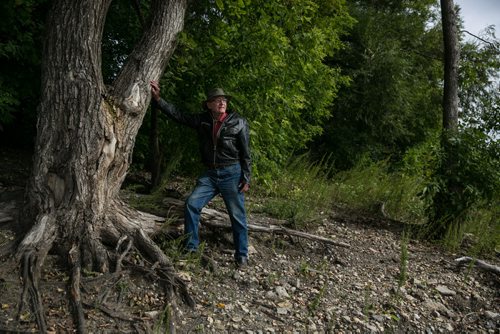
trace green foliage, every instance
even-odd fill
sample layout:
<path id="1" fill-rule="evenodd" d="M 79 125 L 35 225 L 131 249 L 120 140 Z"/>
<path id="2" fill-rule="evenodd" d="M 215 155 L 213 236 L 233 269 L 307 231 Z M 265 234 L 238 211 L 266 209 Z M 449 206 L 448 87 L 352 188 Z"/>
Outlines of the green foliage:
<path id="1" fill-rule="evenodd" d="M 500 251 L 500 224 L 499 220 L 500 214 L 500 199 L 496 197 L 496 199 L 488 203 L 476 205 L 471 208 L 464 222 L 464 235 L 472 236 L 472 244 L 468 251 L 471 256 L 476 256 L 491 255 Z"/>
<path id="2" fill-rule="evenodd" d="M 259 209 L 280 219 L 285 219 L 297 227 L 305 227 L 306 223 L 310 223 L 321 219 L 324 211 L 332 205 L 331 186 L 327 177 L 329 171 L 327 161 L 316 163 L 309 162 L 309 156 L 306 154 L 301 156 L 292 158 L 283 172 L 283 173 L 269 182 L 266 189 L 266 200 Z"/>
<path id="3" fill-rule="evenodd" d="M 0 52 L 0 135 L 4 125 L 5 136 L 9 138 L 9 142 L 14 142 L 18 144 L 31 144 L 31 139 L 34 135 L 35 117 L 36 106 L 38 102 L 40 82 L 41 41 L 44 19 L 47 8 L 48 0 L 27 0 L 23 1 L 11 0 L 5 0 L 0 3 Z"/>
<path id="4" fill-rule="evenodd" d="M 155 323 L 153 327 L 153 333 L 155 334 L 172 333 L 173 329 L 171 327 L 172 320 L 173 316 L 172 315 L 173 311 L 171 306 L 169 303 L 165 308 L 160 315 L 158 319 Z"/>
<path id="5" fill-rule="evenodd" d="M 492 141 L 482 132 L 472 127 L 455 134 L 444 133 L 443 138 L 443 146 L 440 153 L 441 159 L 433 177 L 431 185 L 427 188 L 427 197 L 432 198 L 433 204 L 429 212 L 431 223 L 425 232 L 425 236 L 436 239 L 443 239 L 452 247 L 456 247 L 461 240 L 468 221 L 472 220 L 472 213 L 493 207 L 500 199 L 500 147 L 497 141 Z M 497 230 L 495 218 L 491 221 L 492 225 L 486 230 Z"/>
<path id="6" fill-rule="evenodd" d="M 429 24 L 434 18 L 432 8 L 436 1 L 429 0 L 407 2 L 381 1 L 349 1 L 350 13 L 357 21 L 346 41 L 348 46 L 335 57 L 330 60 L 331 66 L 339 66 L 352 80 L 350 85 L 341 89 L 333 106 L 333 117 L 325 128 L 324 135 L 314 143 L 320 150 L 320 155 L 332 152 L 336 167 L 340 169 L 349 169 L 367 154 L 373 160 L 382 160 L 390 158 L 397 161 L 409 147 L 425 141 L 427 136 L 439 127 L 441 111 L 441 82 L 442 78 L 441 49 L 442 37 L 438 28 Z"/>
<path id="7" fill-rule="evenodd" d="M 200 110 L 200 102 L 204 99 L 206 90 L 215 86 L 221 86 L 233 96 L 230 106 L 249 120 L 251 129 L 251 141 L 255 176 L 264 182 L 269 182 L 273 176 L 278 174 L 292 151 L 302 148 L 305 144 L 322 131 L 321 125 L 330 115 L 329 105 L 333 100 L 339 87 L 346 83 L 346 78 L 340 75 L 337 68 L 325 65 L 324 60 L 330 57 L 342 47 L 340 37 L 352 22 L 345 9 L 343 1 L 320 0 L 282 1 L 206 1 L 193 2 L 186 20 L 185 31 L 181 34 L 179 44 L 162 82 L 162 95 L 187 111 L 195 112 Z M 173 135 L 171 146 L 186 145 L 186 137 L 168 125 L 167 131 Z M 198 154 L 194 146 L 187 151 Z"/>
<path id="8" fill-rule="evenodd" d="M 459 95 L 462 112 L 460 116 L 463 125 L 467 127 L 473 127 L 479 129 L 486 134 L 496 136 L 500 135 L 500 42 L 495 36 L 494 31 L 490 27 L 482 37 L 483 41 L 466 42 L 462 45 L 461 50 L 459 77 Z"/>
<path id="9" fill-rule="evenodd" d="M 111 3 L 106 20 L 102 39 L 103 75 L 105 83 L 110 83 L 115 78 L 123 64 L 125 63 L 135 43 L 142 32 L 142 28 L 139 13 L 133 7 L 134 1 L 126 0 L 114 0 Z M 148 12 L 149 1 L 140 1 L 141 6 L 140 10 L 141 16 Z"/>
<path id="10" fill-rule="evenodd" d="M 351 170 L 338 173 L 334 178 L 334 189 L 331 194 L 337 202 L 346 204 L 350 208 L 378 214 L 384 211 L 386 215 L 392 218 L 403 222 L 417 224 L 426 222 L 425 210 L 426 208 L 425 202 L 419 197 L 419 193 L 425 185 L 425 179 L 409 170 L 403 170 L 390 172 L 388 168 L 388 161 L 383 161 L 373 162 L 366 158 L 362 160 Z"/>

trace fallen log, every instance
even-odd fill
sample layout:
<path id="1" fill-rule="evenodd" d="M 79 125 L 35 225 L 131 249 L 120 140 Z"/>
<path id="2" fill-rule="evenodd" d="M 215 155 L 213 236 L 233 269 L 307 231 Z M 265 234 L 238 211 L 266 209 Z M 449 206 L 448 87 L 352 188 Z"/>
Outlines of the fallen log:
<path id="1" fill-rule="evenodd" d="M 469 257 L 463 257 L 455 259 L 456 265 L 464 265 L 472 263 L 472 264 L 481 269 L 487 271 L 491 272 L 497 275 L 500 275 L 500 266 L 492 265 L 484 261 L 476 259 Z"/>
<path id="2" fill-rule="evenodd" d="M 350 245 L 346 243 L 323 237 L 292 229 L 286 228 L 282 226 L 270 224 L 271 225 L 263 225 L 248 222 L 248 230 L 252 232 L 258 232 L 296 236 L 301 238 L 346 248 L 350 247 Z M 204 208 L 201 213 L 201 224 L 210 227 L 229 229 L 231 229 L 229 217 L 226 213 L 208 208 Z M 165 198 L 164 203 L 169 206 L 170 213 L 174 212 L 178 217 L 182 217 L 183 214 L 184 202 L 180 200 L 172 198 Z"/>

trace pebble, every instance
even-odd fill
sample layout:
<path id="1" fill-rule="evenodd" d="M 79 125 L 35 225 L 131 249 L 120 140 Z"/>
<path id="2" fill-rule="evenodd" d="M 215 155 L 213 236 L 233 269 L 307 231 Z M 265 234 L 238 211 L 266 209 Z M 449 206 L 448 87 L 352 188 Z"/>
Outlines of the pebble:
<path id="1" fill-rule="evenodd" d="M 276 300 L 278 296 L 274 291 L 267 291 L 265 295 L 265 298 L 269 300 Z"/>
<path id="2" fill-rule="evenodd" d="M 281 286 L 277 286 L 275 290 L 278 297 L 283 298 L 289 298 L 290 296 L 285 288 Z"/>
<path id="3" fill-rule="evenodd" d="M 438 285 L 436 288 L 437 291 L 441 294 L 445 296 L 452 296 L 456 295 L 456 292 L 443 285 Z"/>
<path id="4" fill-rule="evenodd" d="M 283 308 L 279 307 L 277 309 L 277 314 L 280 315 L 286 315 L 288 313 L 288 309 L 287 308 Z"/>
<path id="5" fill-rule="evenodd" d="M 494 320 L 500 320 L 500 314 L 498 313 L 497 313 L 490 311 L 485 311 L 484 313 L 487 318 Z"/>

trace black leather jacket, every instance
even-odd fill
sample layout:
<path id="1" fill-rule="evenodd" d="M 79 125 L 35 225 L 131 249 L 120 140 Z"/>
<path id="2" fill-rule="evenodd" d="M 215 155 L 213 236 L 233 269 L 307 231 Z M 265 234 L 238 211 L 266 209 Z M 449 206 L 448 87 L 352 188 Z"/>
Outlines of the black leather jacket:
<path id="1" fill-rule="evenodd" d="M 215 143 L 212 133 L 216 121 L 208 110 L 203 113 L 195 114 L 190 114 L 181 112 L 172 104 L 162 99 L 157 102 L 153 100 L 153 106 L 158 108 L 175 121 L 193 128 L 197 131 L 202 162 L 209 168 L 220 167 L 240 163 L 242 170 L 242 182 L 250 184 L 251 168 L 251 161 L 249 145 L 249 127 L 246 120 L 235 112 L 229 111 L 220 128 L 218 136 Z"/>

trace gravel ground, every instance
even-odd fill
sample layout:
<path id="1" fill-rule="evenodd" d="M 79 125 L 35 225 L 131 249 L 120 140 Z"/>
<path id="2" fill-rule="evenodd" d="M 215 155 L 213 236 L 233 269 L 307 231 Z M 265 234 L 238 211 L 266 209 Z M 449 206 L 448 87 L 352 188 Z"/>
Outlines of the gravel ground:
<path id="1" fill-rule="evenodd" d="M 396 230 L 342 218 L 326 217 L 313 233 L 349 243 L 351 248 L 339 248 L 283 236 L 255 235 L 251 237 L 252 250 L 250 267 L 239 270 L 233 265 L 230 249 L 210 244 L 205 251 L 218 263 L 214 271 L 187 266 L 180 271 L 189 284 L 191 292 L 198 302 L 194 310 L 181 307 L 182 315 L 177 321 L 181 333 L 197 332 L 224 333 L 379 333 L 500 333 L 499 279 L 491 273 L 482 272 L 475 268 L 460 268 L 453 262 L 460 254 L 449 254 L 436 247 L 417 242 L 403 243 L 407 248 L 407 266 L 402 266 L 402 234 Z M 401 270 L 406 267 L 406 279 L 401 279 Z"/>
<path id="2" fill-rule="evenodd" d="M 417 241 L 403 242 L 401 226 L 385 220 L 348 213 L 336 209 L 323 215 L 323 220 L 306 232 L 348 243 L 348 248 L 329 245 L 295 237 L 262 233 L 250 233 L 251 254 L 249 267 L 237 269 L 232 260 L 231 235 L 216 229 L 201 227 L 201 237 L 204 242 L 203 258 L 211 261 L 199 261 L 199 256 L 173 258 L 175 266 L 197 304 L 191 309 L 178 298 L 168 299 L 156 283 L 149 280 L 147 274 L 135 271 L 131 261 L 121 274 L 105 275 L 86 273 L 82 283 L 86 322 L 89 333 L 164 333 L 162 323 L 173 322 L 177 333 L 473 333 L 500 333 L 500 277 L 477 268 L 456 266 L 455 259 L 466 254 L 466 247 L 452 254 L 434 245 Z M 68 273 L 57 257 L 51 254 L 48 258 L 41 278 L 40 289 L 48 326 L 48 333 L 72 333 L 74 326 L 68 301 Z M 18 263 L 5 258 L 0 261 L 0 333 L 36 332 L 35 321 L 28 308 L 18 312 L 22 288 Z M 16 223 L 13 210 L 21 201 L 23 192 L 20 185 L 24 182 L 27 170 L 20 167 L 15 158 L 2 154 L 0 162 L 4 172 L 0 173 L 0 247 L 13 240 Z M 251 214 L 249 222 L 277 223 L 270 218 Z M 498 267 L 500 258 L 493 257 L 484 260 Z M 138 258 L 135 264 L 149 265 Z M 165 307 L 167 301 L 172 301 L 169 307 Z"/>

